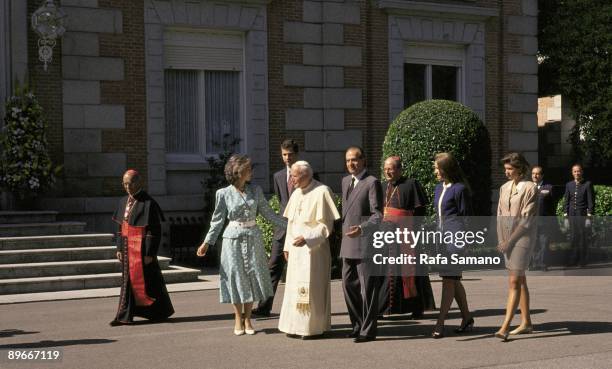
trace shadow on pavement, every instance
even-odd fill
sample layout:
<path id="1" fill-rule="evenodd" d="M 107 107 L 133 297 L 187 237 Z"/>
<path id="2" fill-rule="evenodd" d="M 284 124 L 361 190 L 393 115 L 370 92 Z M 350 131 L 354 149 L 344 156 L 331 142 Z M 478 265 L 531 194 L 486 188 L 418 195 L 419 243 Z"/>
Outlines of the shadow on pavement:
<path id="1" fill-rule="evenodd" d="M 509 336 L 509 341 L 515 340 L 534 339 L 541 339 L 572 335 L 599 334 L 612 333 L 612 322 L 575 321 L 561 321 L 557 322 L 547 322 L 539 324 L 534 324 L 534 330 L 532 334 L 528 334 L 513 336 Z M 480 329 L 474 328 L 470 335 L 479 335 L 484 333 L 483 330 L 489 331 L 489 334 L 482 336 L 478 336 L 464 339 L 459 341 L 470 341 L 491 338 L 493 334 L 499 327 L 480 327 Z"/>
<path id="2" fill-rule="evenodd" d="M 475 318 L 482 317 L 494 316 L 498 316 L 502 317 L 502 321 L 505 314 L 505 309 L 482 309 L 478 310 L 471 311 Z M 452 319 L 460 319 L 461 317 L 460 313 L 458 309 L 455 308 L 453 312 L 449 312 L 447 316 L 447 320 Z M 544 313 L 548 311 L 548 309 L 530 309 L 530 314 L 535 315 Z M 517 309 L 516 314 L 520 314 L 520 310 Z M 434 317 L 437 319 L 437 316 Z"/>
<path id="3" fill-rule="evenodd" d="M 53 347 L 74 346 L 81 345 L 104 344 L 116 342 L 116 340 L 102 339 L 81 339 L 77 340 L 65 340 L 63 341 L 45 340 L 37 342 L 0 345 L 0 349 L 10 349 L 12 348 L 19 349 L 50 348 Z"/>
<path id="4" fill-rule="evenodd" d="M 34 334 L 41 333 L 37 331 L 32 331 L 30 332 L 18 329 L 6 329 L 4 330 L 0 330 L 0 338 L 4 338 L 11 337 L 18 335 L 23 335 Z"/>
<path id="5" fill-rule="evenodd" d="M 234 320 L 234 315 L 230 313 L 226 314 L 222 314 L 206 315 L 196 316 L 174 317 L 169 318 L 164 322 L 168 323 L 179 323 L 202 322 L 210 321 L 225 320 Z"/>

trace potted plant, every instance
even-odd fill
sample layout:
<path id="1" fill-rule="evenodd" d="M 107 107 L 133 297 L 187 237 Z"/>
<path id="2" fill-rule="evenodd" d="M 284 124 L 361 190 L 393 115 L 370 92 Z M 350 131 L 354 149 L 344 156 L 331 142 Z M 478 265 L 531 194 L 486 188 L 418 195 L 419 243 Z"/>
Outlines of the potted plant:
<path id="1" fill-rule="evenodd" d="M 48 145 L 45 132 L 47 125 L 42 107 L 27 86 L 16 88 L 15 94 L 6 101 L 6 113 L 3 126 L 0 132 L 0 188 L 12 194 L 14 201 L 13 207 L 17 210 L 31 210 L 36 207 L 37 200 L 42 192 L 52 187 L 60 168 L 53 166 L 48 151 Z"/>

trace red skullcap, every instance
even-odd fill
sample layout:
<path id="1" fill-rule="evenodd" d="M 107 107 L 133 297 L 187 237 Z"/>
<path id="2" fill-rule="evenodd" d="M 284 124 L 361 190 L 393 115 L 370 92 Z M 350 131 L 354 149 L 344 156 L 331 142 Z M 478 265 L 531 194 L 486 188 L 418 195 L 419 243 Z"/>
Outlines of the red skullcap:
<path id="1" fill-rule="evenodd" d="M 138 176 L 140 175 L 138 171 L 133 169 L 129 169 L 124 173 L 127 175 L 134 176 Z"/>
<path id="2" fill-rule="evenodd" d="M 387 159 L 391 159 L 397 163 L 401 165 L 401 157 L 399 156 L 391 156 Z"/>

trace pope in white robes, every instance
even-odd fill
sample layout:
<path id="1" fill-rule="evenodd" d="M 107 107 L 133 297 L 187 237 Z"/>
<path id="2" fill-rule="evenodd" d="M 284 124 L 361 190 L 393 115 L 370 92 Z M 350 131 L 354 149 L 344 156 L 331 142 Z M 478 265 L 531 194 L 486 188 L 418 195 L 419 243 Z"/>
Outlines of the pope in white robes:
<path id="1" fill-rule="evenodd" d="M 328 238 L 333 229 L 334 220 L 341 218 L 333 201 L 333 195 L 331 189 L 312 178 L 312 167 L 306 161 L 297 161 L 291 168 L 291 178 L 295 189 L 290 198 L 283 216 L 288 219 L 287 235 L 284 247 L 285 256 L 288 261 L 284 296 L 279 321 L 279 330 L 291 337 L 300 337 L 305 338 L 318 336 L 331 329 L 331 304 L 330 293 L 331 257 Z"/>

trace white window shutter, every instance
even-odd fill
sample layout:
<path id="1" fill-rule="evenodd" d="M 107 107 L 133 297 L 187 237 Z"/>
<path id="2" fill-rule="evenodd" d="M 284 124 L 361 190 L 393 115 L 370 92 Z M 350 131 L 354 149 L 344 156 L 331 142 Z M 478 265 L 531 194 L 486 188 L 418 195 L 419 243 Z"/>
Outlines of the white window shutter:
<path id="1" fill-rule="evenodd" d="M 243 35 L 239 33 L 231 33 L 191 30 L 167 29 L 164 33 L 164 69 L 171 69 L 215 70 L 224 71 L 241 71 L 243 67 Z"/>

